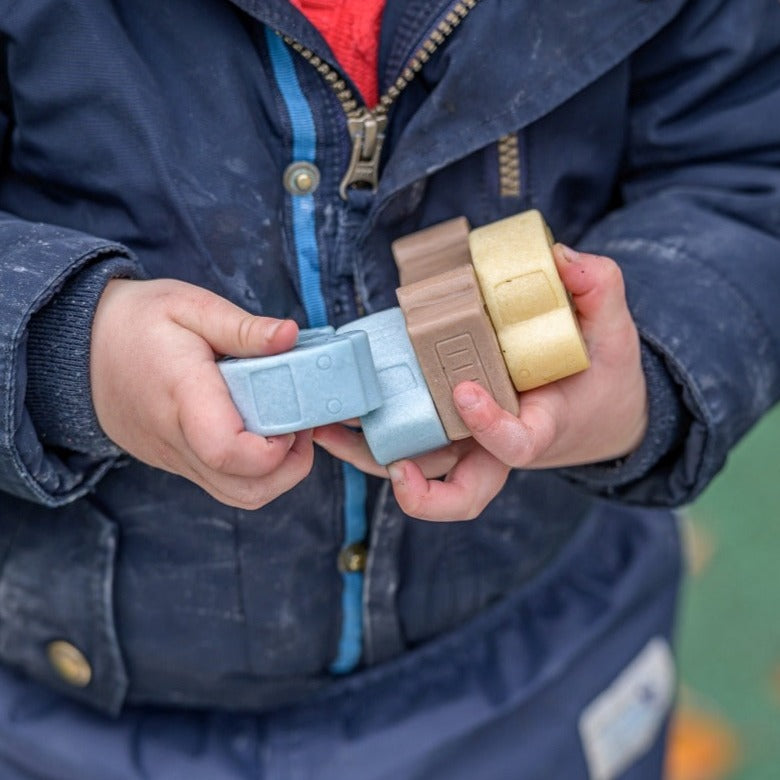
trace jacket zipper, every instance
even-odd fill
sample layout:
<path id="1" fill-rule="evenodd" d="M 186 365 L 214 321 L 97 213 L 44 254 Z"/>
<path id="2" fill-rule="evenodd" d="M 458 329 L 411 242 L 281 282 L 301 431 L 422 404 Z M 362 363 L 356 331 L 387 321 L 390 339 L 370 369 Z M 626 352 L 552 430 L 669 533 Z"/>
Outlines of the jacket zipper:
<path id="1" fill-rule="evenodd" d="M 376 107 L 370 109 L 358 101 L 339 72 L 312 51 L 289 36 L 281 35 L 285 43 L 298 53 L 321 74 L 334 92 L 345 113 L 352 146 L 349 164 L 339 187 L 341 199 L 347 200 L 347 190 L 352 187 L 369 187 L 373 193 L 378 187 L 379 167 L 389 110 L 403 91 L 413 80 L 425 64 L 450 36 L 480 0 L 457 0 L 416 50 L 396 80 L 380 97 Z"/>
<path id="2" fill-rule="evenodd" d="M 519 143 L 518 134 L 514 132 L 501 137 L 497 142 L 499 169 L 499 191 L 501 197 L 512 197 L 516 198 L 520 196 L 522 183 L 521 174 Z"/>

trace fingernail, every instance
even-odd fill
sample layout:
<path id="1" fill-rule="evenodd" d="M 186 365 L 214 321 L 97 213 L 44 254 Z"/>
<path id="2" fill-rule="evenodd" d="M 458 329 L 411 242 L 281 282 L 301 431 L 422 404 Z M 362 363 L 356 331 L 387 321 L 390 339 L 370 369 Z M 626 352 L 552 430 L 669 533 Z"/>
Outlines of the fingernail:
<path id="1" fill-rule="evenodd" d="M 404 467 L 401 464 L 397 463 L 392 463 L 387 466 L 387 469 L 391 480 L 395 483 L 404 483 L 405 473 Z"/>
<path id="2" fill-rule="evenodd" d="M 476 390 L 470 387 L 459 389 L 455 396 L 456 402 L 460 408 L 467 410 L 472 409 L 480 403 L 480 397 Z"/>
<path id="3" fill-rule="evenodd" d="M 266 332 L 266 337 L 269 341 L 273 339 L 277 334 L 279 330 L 285 322 L 285 320 L 275 321 L 272 325 L 270 325 Z"/>
<path id="4" fill-rule="evenodd" d="M 574 263 L 578 262 L 580 258 L 580 254 L 576 251 L 564 244 L 560 243 L 558 245 L 564 258 L 567 262 Z"/>
<path id="5" fill-rule="evenodd" d="M 295 433 L 289 433 L 287 434 L 279 434 L 265 437 L 269 446 L 290 446 L 295 437 Z"/>

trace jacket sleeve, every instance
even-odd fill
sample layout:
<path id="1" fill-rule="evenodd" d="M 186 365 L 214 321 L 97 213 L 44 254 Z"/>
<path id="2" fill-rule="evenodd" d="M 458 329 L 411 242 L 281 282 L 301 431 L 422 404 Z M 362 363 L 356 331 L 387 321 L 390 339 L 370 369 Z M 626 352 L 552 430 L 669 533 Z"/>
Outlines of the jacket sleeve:
<path id="1" fill-rule="evenodd" d="M 682 433 L 672 438 L 658 428 L 669 424 L 669 403 L 650 415 L 649 439 L 676 439 L 676 445 L 640 476 L 618 463 L 568 470 L 567 476 L 593 490 L 640 503 L 679 505 L 696 497 L 723 466 L 730 448 L 780 397 L 780 141 L 776 117 L 780 116 L 780 5 L 773 1 L 749 3 L 710 0 L 689 3 L 677 19 L 634 55 L 631 116 L 620 207 L 595 226 L 581 240 L 581 248 L 613 257 L 622 265 L 630 307 L 638 325 L 645 352 L 664 365 L 683 407 L 674 417 Z"/>
<path id="2" fill-rule="evenodd" d="M 28 222 L 0 212 L 0 374 L 0 490 L 50 506 L 64 504 L 83 494 L 110 468 L 119 453 L 101 433 L 92 409 L 88 377 L 90 327 L 97 300 L 107 280 L 115 276 L 139 276 L 142 272 L 126 248 L 111 242 L 56 226 Z"/>
<path id="3" fill-rule="evenodd" d="M 120 452 L 101 432 L 93 411 L 89 380 L 89 345 L 92 320 L 97 302 L 108 279 L 119 276 L 134 277 L 143 275 L 140 266 L 125 247 L 104 239 L 58 226 L 23 219 L 0 209 L 0 490 L 49 506 L 62 505 L 85 493 L 115 461 Z M 13 129 L 14 100 L 6 72 L 6 37 L 0 37 L 1 68 L 0 73 L 0 176 L 5 177 Z M 0 493 L 0 514 L 5 503 Z"/>

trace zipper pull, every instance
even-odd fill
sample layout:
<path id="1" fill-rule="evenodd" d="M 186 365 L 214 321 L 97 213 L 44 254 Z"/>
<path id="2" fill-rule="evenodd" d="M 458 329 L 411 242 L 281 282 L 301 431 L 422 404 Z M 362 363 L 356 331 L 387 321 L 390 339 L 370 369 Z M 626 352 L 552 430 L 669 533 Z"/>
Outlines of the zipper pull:
<path id="1" fill-rule="evenodd" d="M 380 158 L 387 124 L 387 116 L 384 112 L 375 114 L 364 107 L 347 117 L 347 126 L 352 142 L 352 150 L 348 169 L 340 184 L 339 192 L 342 199 L 347 200 L 347 189 L 354 185 L 370 185 L 372 192 L 377 190 Z"/>

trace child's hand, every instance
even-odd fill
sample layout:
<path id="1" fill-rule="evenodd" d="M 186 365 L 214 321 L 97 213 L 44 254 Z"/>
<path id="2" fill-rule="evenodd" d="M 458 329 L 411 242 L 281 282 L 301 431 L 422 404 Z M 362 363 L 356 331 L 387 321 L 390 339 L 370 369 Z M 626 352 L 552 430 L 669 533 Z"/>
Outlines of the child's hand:
<path id="1" fill-rule="evenodd" d="M 502 488 L 510 468 L 548 468 L 595 462 L 629 454 L 642 441 L 647 425 L 647 392 L 640 359 L 639 338 L 625 300 L 622 276 L 616 263 L 608 258 L 575 253 L 557 244 L 553 255 L 566 288 L 571 291 L 591 358 L 591 367 L 584 372 L 520 394 L 520 414 L 518 418 L 502 410 L 478 384 L 464 381 L 453 393 L 461 415 L 475 438 L 457 442 L 441 450 L 416 459 L 400 461 L 385 469 L 375 463 L 360 435 L 333 426 L 315 431 L 315 440 L 330 452 L 373 474 L 390 475 L 397 500 L 407 514 L 429 520 L 473 519 Z"/>
<path id="2" fill-rule="evenodd" d="M 308 474 L 314 456 L 310 431 L 269 438 L 246 432 L 214 360 L 219 355 L 246 357 L 277 353 L 293 347 L 298 329 L 294 322 L 253 316 L 228 301 L 204 289 L 176 280 L 133 281 L 116 279 L 109 282 L 96 310 L 91 343 L 91 383 L 95 410 L 104 432 L 119 446 L 142 462 L 188 478 L 223 503 L 247 509 L 260 507 L 294 486 Z"/>

